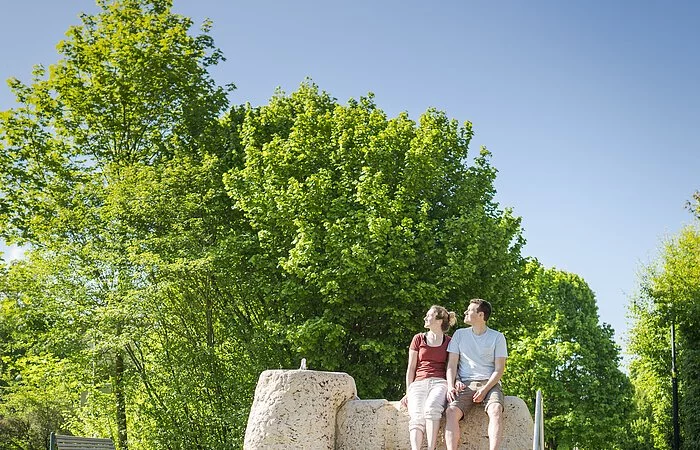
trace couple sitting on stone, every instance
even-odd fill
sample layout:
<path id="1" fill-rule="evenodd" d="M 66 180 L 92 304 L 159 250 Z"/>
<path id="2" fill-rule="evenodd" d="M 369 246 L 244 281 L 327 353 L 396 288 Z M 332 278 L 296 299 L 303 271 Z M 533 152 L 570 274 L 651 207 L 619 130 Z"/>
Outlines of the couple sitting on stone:
<path id="1" fill-rule="evenodd" d="M 488 327 L 487 322 L 491 314 L 491 305 L 486 300 L 472 299 L 465 313 L 464 322 L 472 327 L 457 329 L 452 338 L 444 334 L 456 321 L 454 312 L 449 312 L 443 307 L 435 305 L 429 309 L 424 319 L 424 325 L 429 331 L 414 336 L 410 345 L 406 381 L 407 389 L 406 394 L 401 400 L 401 404 L 408 409 L 410 417 L 409 428 L 411 449 L 419 450 L 426 435 L 428 450 L 435 450 L 440 419 L 447 403 L 445 437 L 447 450 L 457 450 L 460 434 L 459 422 L 474 404 L 484 408 L 489 417 L 488 433 L 491 450 L 498 449 L 502 438 L 502 429 L 504 398 L 499 381 L 504 372 L 507 355 L 506 342 L 503 334 Z"/>

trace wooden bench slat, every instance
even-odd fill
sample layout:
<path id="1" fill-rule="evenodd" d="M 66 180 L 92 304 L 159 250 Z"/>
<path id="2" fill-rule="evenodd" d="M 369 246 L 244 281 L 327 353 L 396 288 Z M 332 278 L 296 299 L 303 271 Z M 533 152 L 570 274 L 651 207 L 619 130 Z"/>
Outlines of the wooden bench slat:
<path id="1" fill-rule="evenodd" d="M 113 446 L 111 442 L 107 443 L 82 442 L 73 441 L 71 442 L 57 442 L 60 449 L 77 448 L 112 448 Z"/>
<path id="2" fill-rule="evenodd" d="M 113 450 L 116 448 L 112 445 L 101 445 L 97 446 L 91 445 L 77 444 L 73 444 L 65 445 L 57 444 L 57 450 Z"/>
<path id="3" fill-rule="evenodd" d="M 55 438 L 56 450 L 115 450 L 115 446 L 111 439 L 84 437 L 64 435 L 54 435 Z"/>

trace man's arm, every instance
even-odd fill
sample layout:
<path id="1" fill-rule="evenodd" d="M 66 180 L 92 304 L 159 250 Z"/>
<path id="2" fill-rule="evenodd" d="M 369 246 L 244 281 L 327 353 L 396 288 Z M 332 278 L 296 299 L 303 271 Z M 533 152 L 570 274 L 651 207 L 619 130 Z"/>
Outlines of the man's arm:
<path id="1" fill-rule="evenodd" d="M 455 381 L 456 377 L 459 358 L 459 353 L 448 352 L 448 362 L 446 371 L 447 385 L 448 388 L 447 393 L 447 398 L 449 402 L 453 401 L 455 397 L 457 392 L 455 388 Z"/>
<path id="2" fill-rule="evenodd" d="M 484 386 L 479 389 L 474 393 L 473 400 L 475 403 L 479 403 L 483 401 L 487 392 L 499 382 L 505 370 L 506 362 L 506 357 L 495 357 L 495 370 L 491 375 L 488 381 Z"/>

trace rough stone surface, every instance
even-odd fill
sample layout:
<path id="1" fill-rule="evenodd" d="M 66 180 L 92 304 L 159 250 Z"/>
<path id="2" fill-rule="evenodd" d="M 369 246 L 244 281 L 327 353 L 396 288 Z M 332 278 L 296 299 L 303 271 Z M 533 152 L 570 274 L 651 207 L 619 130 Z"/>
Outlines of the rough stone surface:
<path id="1" fill-rule="evenodd" d="M 398 416 L 397 411 L 391 403 L 383 399 L 376 400 L 351 400 L 345 403 L 338 412 L 336 420 L 336 450 L 350 450 L 354 449 L 377 450 L 382 450 L 390 448 L 407 448 L 405 447 L 396 447 L 396 423 Z"/>
<path id="2" fill-rule="evenodd" d="M 410 448 L 408 428 L 409 417 L 407 412 L 401 408 L 399 402 L 389 402 L 385 400 L 350 400 L 339 410 L 337 418 L 337 450 L 401 450 Z M 505 396 L 505 402 L 502 450 L 528 450 L 532 449 L 533 421 L 525 403 L 517 397 Z M 464 450 L 488 450 L 488 417 L 482 408 L 475 407 L 471 409 L 465 418 L 460 422 L 461 436 L 459 449 Z M 443 418 L 438 435 L 438 450 L 445 450 Z"/>
<path id="3" fill-rule="evenodd" d="M 355 380 L 346 373 L 323 372 L 308 370 L 267 370 L 260 375 L 247 425 L 244 443 L 244 448 L 248 450 L 261 449 L 271 450 L 304 449 L 334 449 L 335 445 L 336 414 L 343 403 L 350 399 L 356 398 Z"/>
<path id="4" fill-rule="evenodd" d="M 533 420 L 524 401 L 517 397 L 505 396 L 504 413 L 502 450 L 532 450 L 532 445 L 534 426 Z M 461 435 L 459 448 L 463 450 L 489 450 L 488 431 L 488 417 L 483 408 L 474 406 L 460 423 Z M 438 449 L 444 449 L 444 418 L 441 427 Z"/>
<path id="5" fill-rule="evenodd" d="M 410 448 L 408 428 L 409 417 L 407 411 L 401 408 L 399 402 L 390 402 L 384 399 L 368 400 L 357 400 L 354 380 L 348 374 L 305 370 L 275 371 L 262 372 L 257 386 L 245 436 L 244 449 L 272 449 L 402 450 Z M 528 450 L 532 449 L 533 421 L 525 403 L 517 397 L 506 396 L 503 427 L 504 437 L 502 450 Z M 482 408 L 474 406 L 460 423 L 461 431 L 460 450 L 488 450 L 488 417 Z M 438 450 L 445 450 L 443 418 L 438 436 Z"/>

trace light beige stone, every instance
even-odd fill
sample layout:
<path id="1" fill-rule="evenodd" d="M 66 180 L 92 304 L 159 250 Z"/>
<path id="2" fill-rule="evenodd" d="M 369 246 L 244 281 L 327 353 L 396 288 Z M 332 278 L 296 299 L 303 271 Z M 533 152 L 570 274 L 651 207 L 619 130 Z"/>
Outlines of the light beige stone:
<path id="1" fill-rule="evenodd" d="M 399 402 L 389 402 L 385 400 L 350 400 L 338 411 L 336 450 L 401 450 L 410 448 L 408 427 L 409 417 L 407 411 L 401 408 Z M 502 449 L 511 450 L 527 450 L 532 449 L 533 421 L 525 403 L 517 397 L 506 396 L 505 400 Z M 474 407 L 460 423 L 461 434 L 459 450 L 488 450 L 488 417 L 482 408 Z M 438 450 L 445 450 L 443 418 L 438 435 Z"/>
<path id="2" fill-rule="evenodd" d="M 524 401 L 518 397 L 506 396 L 504 405 L 502 450 L 531 450 L 534 427 L 533 419 Z M 489 450 L 488 429 L 488 416 L 482 407 L 473 407 L 467 414 L 460 423 L 461 434 L 459 450 Z M 445 449 L 444 440 L 444 418 L 441 425 L 438 449 Z"/>
<path id="3" fill-rule="evenodd" d="M 350 400 L 343 405 L 338 412 L 336 420 L 336 450 L 351 450 L 355 449 L 376 450 L 381 450 L 395 447 L 390 445 L 395 441 L 396 420 L 398 416 L 395 408 L 386 399 L 376 400 Z"/>
<path id="4" fill-rule="evenodd" d="M 354 380 L 348 374 L 300 370 L 285 371 L 277 370 L 263 372 L 259 380 L 245 435 L 244 449 L 324 449 L 351 450 L 404 450 L 410 448 L 408 428 L 409 417 L 407 411 L 401 408 L 399 402 L 390 402 L 384 399 L 366 400 L 357 400 Z M 525 403 L 517 397 L 506 396 L 503 427 L 504 437 L 502 450 L 528 450 L 532 448 L 533 421 Z M 461 431 L 460 450 L 488 450 L 488 417 L 482 408 L 474 406 L 460 423 Z M 438 450 L 445 450 L 443 418 L 438 435 Z"/>
<path id="5" fill-rule="evenodd" d="M 246 450 L 264 449 L 269 450 L 308 449 L 334 449 L 336 438 L 335 434 L 336 414 L 341 405 L 350 399 L 356 398 L 355 380 L 346 373 L 324 372 L 305 370 L 267 370 L 260 375 L 246 429 L 244 444 Z"/>

